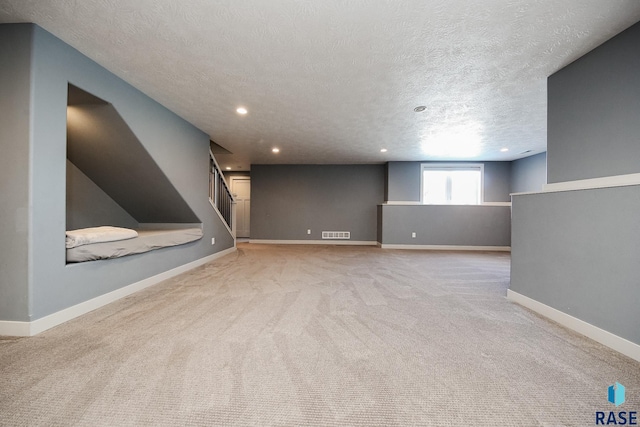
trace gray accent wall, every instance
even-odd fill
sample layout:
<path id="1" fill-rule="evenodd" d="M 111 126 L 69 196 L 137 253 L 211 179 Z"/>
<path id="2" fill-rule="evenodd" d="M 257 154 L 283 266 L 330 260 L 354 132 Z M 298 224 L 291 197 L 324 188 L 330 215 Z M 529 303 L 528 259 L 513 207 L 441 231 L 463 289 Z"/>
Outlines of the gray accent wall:
<path id="1" fill-rule="evenodd" d="M 21 297 L 23 287 L 28 286 L 28 310 L 21 307 L 0 313 L 0 320 L 34 320 L 215 253 L 233 246 L 233 238 L 208 202 L 209 137 L 204 133 L 39 27 L 31 24 L 19 24 L 19 33 L 11 42 L 11 49 L 28 49 L 21 55 L 22 66 L 13 71 L 4 69 L 0 72 L 12 79 L 6 83 L 2 78 L 1 87 L 11 87 L 18 107 L 1 102 L 17 122 L 24 122 L 25 109 L 30 117 L 32 133 L 17 124 L 10 124 L 9 136 L 14 138 L 11 160 L 15 162 L 16 171 L 6 192 L 19 194 L 12 203 L 17 210 L 28 197 L 32 206 L 29 224 L 28 285 L 23 282 L 23 265 L 11 266 L 9 272 L 2 272 L 4 288 L 4 276 L 19 279 L 20 283 L 10 283 L 7 287 L 20 289 L 15 298 Z M 66 265 L 64 243 L 66 224 L 66 132 L 67 95 L 69 83 L 111 102 L 148 153 L 203 224 L 204 238 L 190 244 L 117 259 Z M 22 251 L 21 247 L 8 247 L 3 238 L 1 252 Z M 24 81 L 24 75 L 30 75 L 31 93 Z M 30 159 L 22 153 L 23 146 L 28 148 Z M 24 60 L 31 56 L 30 70 Z M 210 244 L 212 236 L 216 238 L 215 246 Z M 25 191 L 25 182 L 30 182 L 30 188 Z M 31 34 L 34 42 L 28 43 Z"/>
<path id="2" fill-rule="evenodd" d="M 510 202 L 511 170 L 511 162 L 484 162 L 484 202 Z"/>
<path id="3" fill-rule="evenodd" d="M 635 173 L 640 173 L 640 23 L 631 27 L 548 78 L 548 182 L 552 183 Z"/>
<path id="4" fill-rule="evenodd" d="M 510 206 L 431 205 L 381 205 L 381 217 L 380 244 L 464 246 L 510 246 Z M 415 238 L 411 237 L 413 232 L 417 233 Z"/>
<path id="5" fill-rule="evenodd" d="M 510 202 L 511 162 L 425 162 L 389 162 L 387 165 L 387 182 L 385 195 L 386 201 L 412 201 L 419 202 L 421 197 L 420 193 L 421 189 L 421 164 L 427 164 L 450 163 L 462 164 L 467 163 L 480 163 L 484 164 L 484 202 Z"/>
<path id="6" fill-rule="evenodd" d="M 377 205 L 383 202 L 384 192 L 384 165 L 251 165 L 251 239 L 282 240 L 321 240 L 321 231 L 350 231 L 352 241 L 377 241 Z M 308 236 L 307 229 L 311 229 L 312 233 Z"/>
<path id="7" fill-rule="evenodd" d="M 535 192 L 542 191 L 546 181 L 546 164 L 547 158 L 546 152 L 513 161 L 511 173 L 512 177 L 511 184 L 511 193 L 528 192 Z"/>
<path id="8" fill-rule="evenodd" d="M 389 162 L 386 167 L 387 184 L 385 188 L 385 199 L 392 204 L 380 206 L 378 212 L 377 239 L 380 244 L 419 245 L 469 246 L 510 246 L 510 211 L 508 206 L 457 206 L 425 205 L 393 205 L 392 202 L 421 202 L 421 164 L 455 163 L 459 164 L 470 163 L 482 163 L 484 167 L 484 202 L 510 202 L 511 162 Z M 411 238 L 412 232 L 416 232 L 416 238 Z"/>
<path id="9" fill-rule="evenodd" d="M 510 289 L 542 303 L 640 345 L 640 311 L 638 304 L 640 297 L 638 253 L 640 255 L 640 222 L 637 217 L 640 210 L 640 186 L 623 187 L 513 196 L 513 212 L 511 282 Z"/>
<path id="10" fill-rule="evenodd" d="M 421 187 L 421 162 L 387 162 L 387 189 L 385 201 L 414 201 L 419 202 L 421 197 L 420 193 Z"/>
<path id="11" fill-rule="evenodd" d="M 635 186 L 514 195 L 512 203 L 512 237 L 511 290 L 632 342 L 640 344 L 639 280 L 640 224 L 637 214 L 640 210 L 640 186 Z M 553 183 L 636 173 L 640 171 L 640 24 L 636 24 L 548 78 L 548 129 L 547 174 L 549 183 Z M 520 176 L 519 164 L 513 170 Z"/>
<path id="12" fill-rule="evenodd" d="M 0 319 L 28 320 L 28 282 L 29 270 L 28 257 L 29 235 L 29 193 L 30 155 L 29 150 L 30 132 L 29 128 L 30 116 L 30 80 L 31 60 L 30 56 L 33 33 L 32 27 L 17 25 L 0 25 L 0 230 Z"/>
<path id="13" fill-rule="evenodd" d="M 66 185 L 66 229 L 70 230 L 107 225 L 128 228 L 138 228 L 139 224 L 136 220 L 72 163 L 67 160 L 66 167 L 67 178 Z"/>

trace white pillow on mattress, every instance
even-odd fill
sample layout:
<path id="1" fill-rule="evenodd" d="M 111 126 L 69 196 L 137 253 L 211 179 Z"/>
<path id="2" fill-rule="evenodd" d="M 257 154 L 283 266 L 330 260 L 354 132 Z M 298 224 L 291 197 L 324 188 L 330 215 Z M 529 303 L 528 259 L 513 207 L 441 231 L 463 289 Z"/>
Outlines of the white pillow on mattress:
<path id="1" fill-rule="evenodd" d="M 108 226 L 101 226 L 99 227 L 95 227 L 66 231 L 66 237 L 65 244 L 67 249 L 73 248 L 79 246 L 88 244 L 106 242 L 122 240 L 134 238 L 138 236 L 138 234 L 135 230 L 124 228 Z"/>

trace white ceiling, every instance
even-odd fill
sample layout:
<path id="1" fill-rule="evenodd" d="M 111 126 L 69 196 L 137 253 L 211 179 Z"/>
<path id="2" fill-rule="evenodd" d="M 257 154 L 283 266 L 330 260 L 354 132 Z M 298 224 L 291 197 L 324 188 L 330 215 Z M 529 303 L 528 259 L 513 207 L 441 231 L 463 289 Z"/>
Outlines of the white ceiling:
<path id="1" fill-rule="evenodd" d="M 546 77 L 640 20 L 640 0 L 485 0 L 477 2 L 462 0 L 269 0 L 184 0 L 0 0 L 0 22 L 35 22 L 209 134 L 211 139 L 234 154 L 218 156 L 222 166 L 249 168 L 250 163 L 377 163 L 394 160 L 511 160 L 546 150 Z M 250 111 L 244 118 L 234 111 L 240 104 Z M 428 107 L 422 114 L 412 111 L 419 104 Z M 270 150 L 277 145 L 282 151 L 276 155 Z"/>

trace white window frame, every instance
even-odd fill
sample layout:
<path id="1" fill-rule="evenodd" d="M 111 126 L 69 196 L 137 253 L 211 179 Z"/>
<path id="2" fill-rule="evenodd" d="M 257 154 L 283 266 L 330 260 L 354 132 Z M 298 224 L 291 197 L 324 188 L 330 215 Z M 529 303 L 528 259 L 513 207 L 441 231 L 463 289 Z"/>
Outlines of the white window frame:
<path id="1" fill-rule="evenodd" d="M 426 204 L 424 198 L 424 170 L 439 170 L 443 171 L 458 170 L 480 170 L 480 196 L 478 205 L 482 205 L 484 202 L 484 163 L 422 163 L 420 170 L 420 200 L 421 204 Z"/>

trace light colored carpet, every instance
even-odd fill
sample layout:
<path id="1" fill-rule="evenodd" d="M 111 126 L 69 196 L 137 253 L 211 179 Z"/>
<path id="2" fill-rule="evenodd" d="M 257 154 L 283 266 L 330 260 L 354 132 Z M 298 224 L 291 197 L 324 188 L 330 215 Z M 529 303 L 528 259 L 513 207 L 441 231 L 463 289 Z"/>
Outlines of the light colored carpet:
<path id="1" fill-rule="evenodd" d="M 596 412 L 616 409 L 607 402 L 607 387 L 617 381 L 627 387 L 627 402 L 617 410 L 640 410 L 640 364 L 546 320 L 505 299 L 509 278 L 509 255 L 502 253 L 450 253 L 382 250 L 372 247 L 276 246 L 241 244 L 237 252 L 31 338 L 5 338 L 0 341 L 0 426 L 250 425 L 493 426 L 594 426 Z"/>

